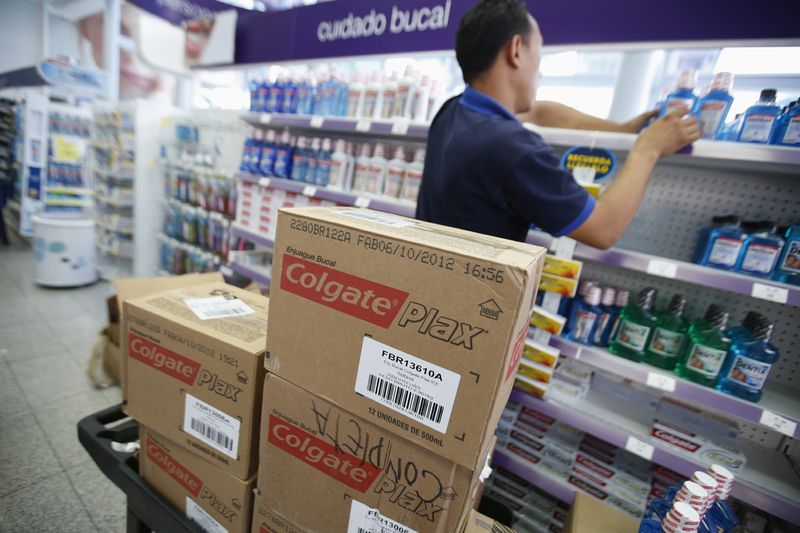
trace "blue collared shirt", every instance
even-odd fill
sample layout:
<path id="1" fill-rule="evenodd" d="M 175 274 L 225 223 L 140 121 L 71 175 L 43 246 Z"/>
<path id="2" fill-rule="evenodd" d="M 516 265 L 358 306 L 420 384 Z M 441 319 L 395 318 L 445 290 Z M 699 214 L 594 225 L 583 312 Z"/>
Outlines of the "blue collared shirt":
<path id="1" fill-rule="evenodd" d="M 532 224 L 556 236 L 566 235 L 579 227 L 591 214 L 596 202 L 561 166 L 557 153 L 537 134 L 524 128 L 518 119 L 494 99 L 468 86 L 463 94 L 446 102 L 435 118 L 429 130 L 425 163 L 416 214 L 419 219 L 523 242 Z"/>

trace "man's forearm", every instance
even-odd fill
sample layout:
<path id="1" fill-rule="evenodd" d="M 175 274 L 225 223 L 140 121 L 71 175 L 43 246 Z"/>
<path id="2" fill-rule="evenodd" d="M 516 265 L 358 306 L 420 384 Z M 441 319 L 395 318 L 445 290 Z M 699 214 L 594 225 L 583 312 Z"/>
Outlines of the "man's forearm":
<path id="1" fill-rule="evenodd" d="M 518 115 L 523 122 L 530 122 L 543 127 L 549 127 L 573 129 L 603 131 L 622 132 L 627 130 L 625 125 L 586 114 L 566 105 L 550 101 L 536 101 L 529 112 Z"/>

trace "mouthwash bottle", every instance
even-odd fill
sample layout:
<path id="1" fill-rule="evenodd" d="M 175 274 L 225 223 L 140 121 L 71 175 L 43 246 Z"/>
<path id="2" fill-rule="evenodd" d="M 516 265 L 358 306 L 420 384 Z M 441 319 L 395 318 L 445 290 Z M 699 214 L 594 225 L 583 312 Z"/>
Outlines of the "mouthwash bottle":
<path id="1" fill-rule="evenodd" d="M 684 349 L 688 335 L 689 321 L 683 316 L 687 302 L 686 298 L 681 295 L 675 295 L 670 302 L 668 310 L 660 315 L 655 329 L 648 345 L 644 361 L 654 366 L 669 370 L 674 370 L 678 360 Z"/>
<path id="2" fill-rule="evenodd" d="M 301 181 L 305 181 L 308 167 L 308 159 L 307 142 L 305 137 L 299 137 L 297 140 L 297 144 L 293 156 L 292 168 L 291 171 L 290 176 L 292 180 Z"/>
<path id="3" fill-rule="evenodd" d="M 774 272 L 773 279 L 778 281 L 795 285 L 800 285 L 800 224 L 794 224 L 788 228 L 785 234 L 785 243 L 784 248 Z"/>
<path id="4" fill-rule="evenodd" d="M 601 299 L 601 289 L 597 286 L 591 286 L 583 300 L 579 301 L 574 304 L 573 314 L 574 320 L 570 332 L 566 337 L 569 339 L 579 343 L 591 346 L 591 339 L 596 327 L 598 319 L 602 311 L 599 306 Z"/>
<path id="5" fill-rule="evenodd" d="M 706 328 L 694 327 L 690 329 L 688 348 L 675 368 L 675 372 L 680 376 L 691 381 L 713 388 L 717 382 L 722 368 L 731 345 L 731 340 L 725 333 L 729 318 L 729 313 L 716 306 L 709 308 L 705 316 L 705 323 L 710 327 Z"/>
<path id="6" fill-rule="evenodd" d="M 741 142 L 759 143 L 764 144 L 768 143 L 772 135 L 774 125 L 780 114 L 781 108 L 775 103 L 777 91 L 774 89 L 765 89 L 761 91 L 759 100 L 752 106 L 747 109 L 743 117 L 737 140 Z"/>
<path id="7" fill-rule="evenodd" d="M 784 245 L 784 240 L 776 234 L 777 228 L 776 223 L 769 221 L 762 221 L 758 222 L 743 223 L 743 227 L 749 235 L 743 245 L 735 270 L 741 273 L 765 278 L 769 278 L 772 274 Z"/>
<path id="8" fill-rule="evenodd" d="M 617 289 L 610 287 L 602 288 L 601 305 L 601 313 L 597 320 L 597 324 L 594 332 L 592 336 L 592 344 L 596 346 L 601 346 L 606 347 L 608 344 L 607 339 L 608 333 L 613 326 L 615 320 L 619 312 L 615 306 L 617 294 Z"/>
<path id="9" fill-rule="evenodd" d="M 747 235 L 741 228 L 741 219 L 736 216 L 722 216 L 712 218 L 712 228 L 704 230 L 701 234 L 695 254 L 695 263 L 725 270 L 733 270 L 737 263 L 743 245 Z"/>
<path id="10" fill-rule="evenodd" d="M 276 146 L 275 142 L 276 138 L 275 131 L 271 130 L 268 130 L 263 144 L 261 150 L 261 156 L 259 164 L 259 173 L 265 176 L 269 176 L 273 175 L 273 169 L 276 151 Z"/>
<path id="11" fill-rule="evenodd" d="M 779 118 L 771 142 L 772 144 L 788 146 L 800 146 L 800 99 L 790 103 L 783 112 Z"/>
<path id="12" fill-rule="evenodd" d="M 273 111 L 270 105 L 270 101 L 271 89 L 272 87 L 267 78 L 264 78 L 259 86 L 258 90 L 259 110 L 261 112 L 271 112 Z"/>
<path id="13" fill-rule="evenodd" d="M 319 186 L 326 187 L 329 183 L 331 172 L 331 166 L 332 148 L 331 139 L 325 138 L 322 142 L 320 151 L 318 153 L 318 166 L 316 176 L 316 184 Z"/>
<path id="14" fill-rule="evenodd" d="M 276 145 L 275 161 L 273 167 L 273 174 L 281 178 L 287 179 L 291 176 L 293 160 L 293 152 L 294 138 L 290 136 L 288 129 L 282 133 L 278 143 Z"/>
<path id="15" fill-rule="evenodd" d="M 734 99 L 730 92 L 733 82 L 733 74 L 729 72 L 719 72 L 715 77 L 708 92 L 698 100 L 693 112 L 697 118 L 701 128 L 701 137 L 705 139 L 718 139 L 730 108 Z"/>
<path id="16" fill-rule="evenodd" d="M 767 320 L 763 319 L 758 321 L 753 333 L 752 339 L 741 339 L 733 344 L 730 355 L 721 372 L 722 377 L 716 389 L 752 402 L 758 402 L 761 397 L 766 380 L 773 364 L 777 361 L 779 354 L 777 350 L 770 342 L 774 332 L 774 325 Z"/>
<path id="17" fill-rule="evenodd" d="M 644 357 L 647 343 L 658 319 L 653 310 L 657 291 L 653 288 L 645 288 L 640 292 L 635 303 L 629 305 L 621 312 L 619 326 L 613 341 L 608 350 L 614 354 L 640 363 Z"/>
<path id="18" fill-rule="evenodd" d="M 733 343 L 745 340 L 752 340 L 752 335 L 759 322 L 767 318 L 755 311 L 749 311 L 741 324 L 730 328 L 726 332 L 726 336 L 730 338 Z"/>
<path id="19" fill-rule="evenodd" d="M 672 90 L 665 98 L 660 108 L 659 117 L 666 115 L 678 107 L 683 106 L 688 108 L 690 112 L 694 109 L 697 100 L 697 96 L 693 93 L 697 80 L 697 71 L 693 69 L 687 69 L 680 72 L 677 78 Z"/>
<path id="20" fill-rule="evenodd" d="M 249 92 L 250 96 L 250 104 L 249 109 L 251 112 L 255 112 L 259 111 L 259 97 L 258 93 L 259 89 L 259 83 L 254 76 L 250 81 L 248 85 Z"/>
<path id="21" fill-rule="evenodd" d="M 566 298 L 562 298 L 558 313 L 567 317 L 567 321 L 563 330 L 562 329 L 562 334 L 566 336 L 572 328 L 576 320 L 575 313 L 578 307 L 577 304 L 583 301 L 588 294 L 591 287 L 597 285 L 597 282 L 592 280 L 588 280 L 580 282 L 576 296 L 570 299 Z M 543 298 L 543 291 L 539 291 L 541 292 Z"/>
<path id="22" fill-rule="evenodd" d="M 321 140 L 318 138 L 312 138 L 310 148 L 307 152 L 307 167 L 304 182 L 312 184 L 316 184 L 317 174 L 319 164 L 321 144 Z"/>

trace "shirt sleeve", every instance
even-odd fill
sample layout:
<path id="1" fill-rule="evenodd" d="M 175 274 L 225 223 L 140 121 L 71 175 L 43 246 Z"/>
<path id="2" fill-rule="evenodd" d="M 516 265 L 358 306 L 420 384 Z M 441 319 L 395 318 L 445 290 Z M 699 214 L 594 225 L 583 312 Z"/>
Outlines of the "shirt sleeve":
<path id="1" fill-rule="evenodd" d="M 575 181 L 571 174 L 560 166 L 560 162 L 554 150 L 542 141 L 536 142 L 538 135 L 524 130 L 525 135 L 514 136 L 514 157 L 500 181 L 506 201 L 517 214 L 554 236 L 567 235 L 582 225 L 590 217 L 595 205 L 595 199 Z"/>

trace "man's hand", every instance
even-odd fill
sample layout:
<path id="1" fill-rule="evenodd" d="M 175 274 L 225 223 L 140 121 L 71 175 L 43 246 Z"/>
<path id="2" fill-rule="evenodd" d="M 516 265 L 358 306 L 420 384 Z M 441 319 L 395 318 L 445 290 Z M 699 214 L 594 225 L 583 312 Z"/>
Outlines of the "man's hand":
<path id="1" fill-rule="evenodd" d="M 620 124 L 621 128 L 621 131 L 628 133 L 639 133 L 645 126 L 649 120 L 657 116 L 658 112 L 658 109 L 654 109 L 643 113 L 626 122 Z"/>
<path id="2" fill-rule="evenodd" d="M 655 157 L 656 159 L 670 155 L 676 152 L 687 145 L 699 139 L 701 135 L 700 127 L 694 117 L 682 118 L 690 112 L 688 108 L 682 106 L 674 110 L 652 124 L 639 135 L 634 147 L 635 151 Z"/>

